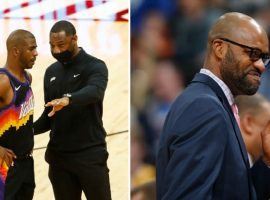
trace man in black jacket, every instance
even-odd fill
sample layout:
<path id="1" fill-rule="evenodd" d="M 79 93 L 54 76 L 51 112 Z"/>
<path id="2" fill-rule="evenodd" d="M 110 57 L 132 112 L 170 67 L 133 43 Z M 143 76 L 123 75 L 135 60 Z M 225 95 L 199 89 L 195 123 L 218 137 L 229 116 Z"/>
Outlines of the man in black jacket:
<path id="1" fill-rule="evenodd" d="M 47 147 L 45 158 L 49 165 L 49 177 L 52 184 L 56 200 L 74 200 L 81 199 L 81 193 L 84 192 L 87 199 L 107 200 L 111 198 L 109 179 L 109 171 L 107 165 L 108 152 L 107 152 L 105 139 L 106 133 L 103 127 L 102 119 L 103 101 L 105 91 L 108 79 L 108 71 L 104 62 L 86 53 L 82 48 L 78 47 L 76 31 L 73 25 L 67 21 L 60 21 L 55 23 L 50 32 L 50 40 L 51 52 L 53 56 L 57 61 L 47 68 L 44 79 L 44 89 L 45 107 L 44 111 L 40 117 L 34 124 L 35 134 L 39 134 L 50 130 L 50 140 Z"/>

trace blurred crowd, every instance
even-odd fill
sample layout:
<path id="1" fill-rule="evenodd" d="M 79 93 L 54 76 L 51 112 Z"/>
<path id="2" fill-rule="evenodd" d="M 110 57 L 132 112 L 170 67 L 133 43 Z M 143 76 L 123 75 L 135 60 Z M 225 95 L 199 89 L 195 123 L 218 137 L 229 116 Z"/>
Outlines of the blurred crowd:
<path id="1" fill-rule="evenodd" d="M 270 0 L 166 0 L 131 0 L 131 189 L 135 189 L 147 183 L 155 181 L 155 158 L 158 141 L 166 115 L 174 98 L 182 92 L 202 66 L 205 52 L 208 32 L 211 26 L 223 13 L 236 11 L 244 13 L 256 19 L 267 31 L 270 37 Z M 263 75 L 259 92 L 270 100 L 270 68 Z"/>

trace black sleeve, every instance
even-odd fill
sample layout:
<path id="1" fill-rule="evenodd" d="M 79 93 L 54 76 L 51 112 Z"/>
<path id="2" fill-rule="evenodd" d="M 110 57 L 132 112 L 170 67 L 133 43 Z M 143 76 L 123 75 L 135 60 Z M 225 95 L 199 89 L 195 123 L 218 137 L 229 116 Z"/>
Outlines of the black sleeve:
<path id="1" fill-rule="evenodd" d="M 44 110 L 42 114 L 34 123 L 34 135 L 37 135 L 45 132 L 49 130 L 50 130 L 50 118 L 48 117 L 49 109 L 51 108 L 45 107 L 44 106 Z M 46 72 L 44 78 L 44 102 L 48 102 L 48 98 L 46 82 L 46 77 L 49 77 L 46 74 L 47 74 L 47 70 Z"/>
<path id="2" fill-rule="evenodd" d="M 86 86 L 75 92 L 71 93 L 72 97 L 72 104 L 88 104 L 97 102 L 103 99 L 108 80 L 108 71 L 106 66 L 104 62 L 101 61 L 91 67 L 91 71 L 88 76 Z"/>
<path id="3" fill-rule="evenodd" d="M 50 131 L 50 124 L 48 115 L 49 111 L 48 113 L 48 108 L 45 108 L 42 114 L 34 123 L 34 135 L 37 135 L 48 131 L 49 129 Z"/>

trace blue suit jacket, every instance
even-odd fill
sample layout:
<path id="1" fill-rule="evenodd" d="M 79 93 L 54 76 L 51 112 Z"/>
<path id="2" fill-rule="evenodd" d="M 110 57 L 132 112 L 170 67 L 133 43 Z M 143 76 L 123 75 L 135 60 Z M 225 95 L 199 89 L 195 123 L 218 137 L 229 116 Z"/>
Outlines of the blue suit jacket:
<path id="1" fill-rule="evenodd" d="M 183 200 L 181 199 L 194 200 L 219 199 L 230 200 L 241 199 L 245 200 L 252 199 L 257 199 L 255 188 L 258 192 L 261 199 L 265 199 L 270 192 L 270 171 L 264 163 L 256 164 L 254 170 L 250 170 L 246 149 L 238 126 L 227 99 L 222 90 L 214 80 L 206 75 L 202 74 L 197 74 L 190 85 L 187 88 L 174 102 L 166 119 L 159 145 L 157 159 L 157 196 L 159 200 Z M 260 177 L 260 180 L 254 180 L 253 177 Z"/>

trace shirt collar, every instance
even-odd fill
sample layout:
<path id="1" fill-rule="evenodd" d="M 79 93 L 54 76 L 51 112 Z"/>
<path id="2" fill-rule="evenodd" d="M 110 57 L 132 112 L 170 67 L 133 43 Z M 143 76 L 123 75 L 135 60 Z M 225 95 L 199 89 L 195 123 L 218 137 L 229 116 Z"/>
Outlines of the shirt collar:
<path id="1" fill-rule="evenodd" d="M 248 153 L 248 158 L 250 166 L 251 168 L 254 164 L 254 162 L 251 155 Z"/>
<path id="2" fill-rule="evenodd" d="M 79 51 L 75 57 L 74 55 L 74 57 L 71 61 L 76 63 L 76 62 L 80 61 L 84 54 L 85 56 L 86 53 L 82 47 L 79 47 Z"/>
<path id="3" fill-rule="evenodd" d="M 232 93 L 228 86 L 219 78 L 209 70 L 204 68 L 200 70 L 200 73 L 207 75 L 213 79 L 221 88 L 225 95 L 230 105 L 231 106 L 232 106 L 234 102 L 234 98 Z"/>

